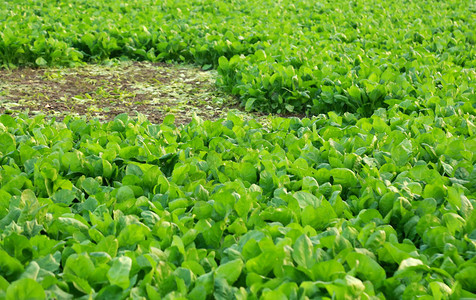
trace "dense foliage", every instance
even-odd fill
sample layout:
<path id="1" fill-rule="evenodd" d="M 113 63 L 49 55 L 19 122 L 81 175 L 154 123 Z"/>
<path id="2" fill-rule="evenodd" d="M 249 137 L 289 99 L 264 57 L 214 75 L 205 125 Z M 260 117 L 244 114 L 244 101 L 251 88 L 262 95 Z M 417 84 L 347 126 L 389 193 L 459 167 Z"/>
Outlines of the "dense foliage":
<path id="1" fill-rule="evenodd" d="M 152 124 L 141 114 L 134 120 L 123 114 L 106 123 L 67 117 L 62 123 L 40 117 L 0 115 L 0 299 L 266 299 L 417 299 L 476 298 L 476 96 L 475 45 L 476 11 L 473 1 L 310 1 L 191 0 L 185 1 L 132 0 L 128 1 L 73 0 L 69 1 L 11 0 L 0 3 L 0 63 L 1 67 L 71 65 L 114 58 L 157 61 L 184 61 L 219 70 L 219 85 L 240 96 L 246 109 L 305 112 L 315 116 L 305 119 L 269 117 L 266 124 L 232 115 L 215 122 L 194 118 L 188 125 L 175 126 L 173 116 L 166 117 L 162 124 Z"/>
<path id="2" fill-rule="evenodd" d="M 178 297 L 201 299 L 211 296 L 217 299 L 297 299 L 333 296 L 338 298 L 413 298 L 420 295 L 432 299 L 475 296 L 476 250 L 476 160 L 475 109 L 470 104 L 457 108 L 451 103 L 436 109 L 405 114 L 402 107 L 396 106 L 388 110 L 380 109 L 370 118 L 357 119 L 351 114 L 339 116 L 332 112 L 309 120 L 270 118 L 270 126 L 264 127 L 255 121 L 246 122 L 235 116 L 215 122 L 196 119 L 186 126 L 175 127 L 171 115 L 159 126 L 140 118 L 136 122 L 123 115 L 108 123 L 68 119 L 63 123 L 1 115 L 0 151 L 2 163 L 0 171 L 0 298 L 21 299 L 26 295 L 42 298 L 44 294 L 61 299 L 91 295 L 98 299 Z"/>
<path id="3" fill-rule="evenodd" d="M 216 1 L 199 0 L 179 1 L 146 0 L 120 1 L 76 0 L 72 1 L 13 0 L 3 2 L 0 8 L 0 66 L 7 67 L 21 65 L 68 65 L 83 61 L 88 62 L 120 57 L 142 60 L 170 60 L 192 62 L 208 68 L 217 67 L 221 75 L 220 84 L 235 94 L 240 95 L 247 109 L 278 112 L 294 111 L 315 114 L 331 110 L 357 112 L 369 117 L 375 108 L 387 106 L 400 101 L 418 101 L 432 97 L 451 97 L 459 100 L 465 90 L 475 88 L 475 49 L 476 7 L 474 1 L 464 0 L 432 1 L 317 1 L 269 0 L 260 1 L 242 0 Z M 459 91 L 452 90 L 455 84 L 459 87 Z"/>

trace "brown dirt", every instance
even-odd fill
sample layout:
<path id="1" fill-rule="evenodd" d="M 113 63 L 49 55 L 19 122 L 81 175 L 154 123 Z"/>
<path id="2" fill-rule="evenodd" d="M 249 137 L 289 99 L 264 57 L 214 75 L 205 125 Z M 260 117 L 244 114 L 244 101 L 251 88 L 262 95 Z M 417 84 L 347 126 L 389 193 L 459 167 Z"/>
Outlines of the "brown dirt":
<path id="1" fill-rule="evenodd" d="M 107 67 L 103 66 L 92 65 L 71 69 L 37 69 L 23 68 L 12 70 L 0 70 L 0 113 L 9 113 L 13 114 L 24 113 L 31 115 L 42 113 L 60 120 L 69 114 L 104 120 L 111 120 L 118 114 L 127 113 L 132 117 L 140 113 L 146 116 L 152 123 L 160 123 L 166 114 L 173 113 L 176 117 L 176 123 L 186 123 L 190 121 L 193 114 L 205 119 L 216 119 L 226 116 L 226 110 L 238 108 L 238 103 L 236 99 L 219 91 L 215 87 L 215 73 L 203 71 L 189 66 L 142 62 L 129 62 Z"/>

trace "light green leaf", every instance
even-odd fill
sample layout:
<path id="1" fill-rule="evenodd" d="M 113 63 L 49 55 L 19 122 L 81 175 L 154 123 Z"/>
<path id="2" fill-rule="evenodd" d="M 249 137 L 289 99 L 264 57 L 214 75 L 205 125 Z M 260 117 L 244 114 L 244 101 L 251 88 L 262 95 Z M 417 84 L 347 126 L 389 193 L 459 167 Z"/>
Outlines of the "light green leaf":
<path id="1" fill-rule="evenodd" d="M 44 58 L 40 57 L 36 59 L 35 62 L 38 66 L 43 66 L 47 65 L 47 61 Z"/>
<path id="2" fill-rule="evenodd" d="M 223 278 L 231 285 L 237 280 L 241 273 L 243 266 L 244 265 L 242 260 L 240 259 L 236 259 L 220 265 L 215 271 L 215 278 Z"/>
<path id="3" fill-rule="evenodd" d="M 30 278 L 23 278 L 18 280 L 11 283 L 6 292 L 6 300 L 17 300 L 21 299 L 30 300 L 39 300 L 46 299 L 46 295 L 44 290 L 42 286 L 34 280 Z"/>
<path id="4" fill-rule="evenodd" d="M 310 239 L 307 235 L 303 234 L 296 241 L 293 248 L 292 256 L 295 262 L 300 266 L 308 269 L 312 268 L 316 261 L 313 254 L 313 246 Z"/>
<path id="5" fill-rule="evenodd" d="M 93 178 L 88 177 L 83 181 L 81 185 L 84 190 L 88 195 L 92 195 L 96 194 L 99 190 L 99 183 Z"/>
<path id="6" fill-rule="evenodd" d="M 66 261 L 64 269 L 64 274 L 71 274 L 78 277 L 86 280 L 94 273 L 95 267 L 93 263 L 88 254 L 71 254 Z"/>
<path id="7" fill-rule="evenodd" d="M 330 173 L 334 180 L 334 184 L 340 184 L 344 187 L 350 188 L 355 187 L 357 186 L 358 180 L 354 172 L 351 170 L 344 168 L 335 168 L 330 171 Z"/>
<path id="8" fill-rule="evenodd" d="M 134 193 L 134 191 L 128 186 L 121 186 L 117 191 L 116 198 L 118 202 L 122 202 L 130 199 L 135 198 Z"/>
<path id="9" fill-rule="evenodd" d="M 345 275 L 345 270 L 342 264 L 336 260 L 330 260 L 326 261 L 318 262 L 312 267 L 312 273 L 314 277 L 313 280 L 326 281 L 331 281 L 337 278 L 343 278 Z"/>
<path id="10" fill-rule="evenodd" d="M 120 287 L 125 290 L 129 287 L 130 283 L 129 275 L 132 266 L 132 262 L 131 258 L 124 256 L 114 259 L 111 267 L 107 273 L 107 277 L 111 285 L 116 285 Z"/>
<path id="11" fill-rule="evenodd" d="M 358 278 L 359 276 L 363 281 L 368 280 L 372 282 L 374 286 L 378 287 L 382 286 L 386 278 L 386 272 L 376 261 L 369 257 L 365 255 L 360 253 L 353 252 L 347 255 L 346 260 L 350 267 L 356 269 Z"/>

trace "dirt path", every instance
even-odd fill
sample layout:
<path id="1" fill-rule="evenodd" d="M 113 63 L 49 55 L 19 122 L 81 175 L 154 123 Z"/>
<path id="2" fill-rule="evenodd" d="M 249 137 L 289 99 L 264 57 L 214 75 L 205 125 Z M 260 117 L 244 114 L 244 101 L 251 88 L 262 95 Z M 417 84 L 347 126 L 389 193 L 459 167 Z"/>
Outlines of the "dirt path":
<path id="1" fill-rule="evenodd" d="M 139 113 L 143 114 L 153 123 L 159 123 L 166 114 L 173 113 L 176 118 L 176 123 L 188 123 L 194 113 L 204 119 L 216 119 L 225 117 L 229 110 L 236 110 L 239 114 L 237 99 L 220 91 L 215 88 L 216 71 L 205 71 L 191 66 L 162 64 L 145 62 L 126 62 L 110 66 L 90 65 L 69 69 L 50 68 L 46 69 L 35 69 L 23 68 L 12 70 L 0 70 L 0 113 L 16 114 L 25 112 L 31 115 L 43 113 L 61 120 L 66 115 L 73 115 L 110 120 L 120 113 L 127 113 L 131 116 L 135 116 Z"/>

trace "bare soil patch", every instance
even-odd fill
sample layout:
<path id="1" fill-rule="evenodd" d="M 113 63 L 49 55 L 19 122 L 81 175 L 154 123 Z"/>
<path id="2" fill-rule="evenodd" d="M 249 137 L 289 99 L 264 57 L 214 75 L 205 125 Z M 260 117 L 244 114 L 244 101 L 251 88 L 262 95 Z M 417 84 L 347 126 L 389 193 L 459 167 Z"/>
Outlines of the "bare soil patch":
<path id="1" fill-rule="evenodd" d="M 125 62 L 111 66 L 91 65 L 68 69 L 59 69 L 55 68 L 41 69 L 22 68 L 13 70 L 0 70 L 0 112 L 13 114 L 26 113 L 30 115 L 45 114 L 60 120 L 67 115 L 84 116 L 88 118 L 96 118 L 107 121 L 122 113 L 135 116 L 139 113 L 144 114 L 152 123 L 159 123 L 168 114 L 175 114 L 176 123 L 188 123 L 194 114 L 204 119 L 216 119 L 225 117 L 229 110 L 238 110 L 238 100 L 233 97 L 218 90 L 215 86 L 216 71 L 205 71 L 191 66 L 144 62 Z M 253 116 L 258 117 L 260 113 Z"/>

